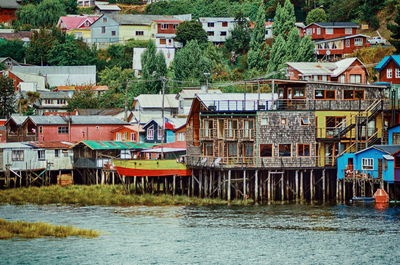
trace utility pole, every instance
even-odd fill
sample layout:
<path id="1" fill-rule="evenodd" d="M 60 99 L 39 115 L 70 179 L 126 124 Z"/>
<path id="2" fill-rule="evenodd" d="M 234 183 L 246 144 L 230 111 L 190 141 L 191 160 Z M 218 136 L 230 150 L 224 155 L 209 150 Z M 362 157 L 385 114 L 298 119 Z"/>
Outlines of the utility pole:
<path id="1" fill-rule="evenodd" d="M 167 81 L 168 80 L 164 77 L 161 77 L 162 87 L 162 132 L 162 140 L 161 144 L 163 145 L 164 144 L 165 140 L 165 121 L 164 112 L 165 94 L 165 89 Z M 163 146 L 161 148 L 161 158 L 163 159 L 164 157 Z"/>

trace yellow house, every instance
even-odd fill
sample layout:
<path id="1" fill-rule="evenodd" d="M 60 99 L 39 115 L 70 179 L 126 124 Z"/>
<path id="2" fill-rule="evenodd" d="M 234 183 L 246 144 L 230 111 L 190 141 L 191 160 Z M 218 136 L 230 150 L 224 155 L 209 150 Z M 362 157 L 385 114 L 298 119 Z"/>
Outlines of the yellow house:
<path id="1" fill-rule="evenodd" d="M 80 38 L 84 40 L 85 41 L 89 40 L 91 38 L 91 34 L 90 27 L 99 17 L 98 15 L 69 15 L 60 17 L 58 22 L 57 25 L 60 29 L 68 34 L 75 36 L 76 38 Z"/>

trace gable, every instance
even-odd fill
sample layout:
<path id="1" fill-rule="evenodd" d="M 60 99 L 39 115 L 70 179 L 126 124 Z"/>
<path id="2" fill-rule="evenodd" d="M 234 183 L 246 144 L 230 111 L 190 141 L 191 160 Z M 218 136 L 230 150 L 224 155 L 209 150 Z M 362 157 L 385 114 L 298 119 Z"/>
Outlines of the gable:
<path id="1" fill-rule="evenodd" d="M 378 64 L 375 68 L 375 70 L 380 71 L 382 71 L 392 60 L 399 68 L 400 66 L 400 55 L 392 55 L 390 56 L 385 56 Z"/>

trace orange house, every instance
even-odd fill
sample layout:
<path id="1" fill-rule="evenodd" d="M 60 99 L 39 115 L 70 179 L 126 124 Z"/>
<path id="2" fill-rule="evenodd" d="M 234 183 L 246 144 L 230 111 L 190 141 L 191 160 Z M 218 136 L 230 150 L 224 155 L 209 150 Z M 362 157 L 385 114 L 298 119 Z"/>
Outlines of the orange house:
<path id="1" fill-rule="evenodd" d="M 139 142 L 140 140 L 140 133 L 144 132 L 144 131 L 141 125 L 125 125 L 113 131 L 113 137 L 114 141 L 122 141 L 135 142 Z"/>

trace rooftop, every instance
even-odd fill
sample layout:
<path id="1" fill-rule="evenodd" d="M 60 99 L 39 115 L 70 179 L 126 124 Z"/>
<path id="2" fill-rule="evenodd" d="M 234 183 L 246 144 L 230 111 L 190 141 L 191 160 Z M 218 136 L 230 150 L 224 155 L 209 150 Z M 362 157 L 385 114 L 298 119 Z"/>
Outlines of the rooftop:
<path id="1" fill-rule="evenodd" d="M 307 27 L 311 25 L 314 24 L 315 24 L 321 27 L 336 28 L 357 28 L 360 26 L 356 23 L 352 22 L 314 22 L 316 23 L 312 23 L 309 25 L 307 25 Z"/>
<path id="2" fill-rule="evenodd" d="M 0 0 L 0 8 L 13 9 L 18 9 L 22 6 L 18 3 L 20 2 L 16 0 Z"/>
<path id="3" fill-rule="evenodd" d="M 377 71 L 381 71 L 392 59 L 399 68 L 400 66 L 400 55 L 389 55 L 391 56 L 386 56 L 379 62 L 375 68 Z"/>
<path id="4" fill-rule="evenodd" d="M 74 147 L 80 144 L 83 144 L 89 147 L 90 149 L 95 150 L 120 150 L 143 149 L 149 147 L 153 145 L 146 145 L 139 143 L 130 142 L 114 141 L 86 141 L 86 140 L 74 145 Z"/>
<path id="5" fill-rule="evenodd" d="M 138 102 L 141 108 L 162 108 L 162 101 L 163 95 L 161 94 L 141 94 L 135 98 L 135 102 Z M 164 108 L 178 108 L 179 104 L 178 100 L 176 100 L 175 96 L 177 95 L 173 94 L 165 94 L 164 101 Z"/>
<path id="6" fill-rule="evenodd" d="M 63 29 L 67 29 L 67 30 L 79 28 L 90 28 L 90 25 L 96 21 L 99 17 L 98 15 L 68 15 L 66 16 L 61 16 L 59 20 L 57 25 Z M 86 20 L 87 22 L 88 20 L 89 24 L 87 27 L 85 24 Z"/>
<path id="7" fill-rule="evenodd" d="M 127 125 L 128 123 L 116 118 L 108 116 L 103 116 L 97 115 L 99 116 L 29 116 L 29 118 L 34 124 L 39 125 L 68 125 L 69 122 L 74 125 Z"/>
<path id="8" fill-rule="evenodd" d="M 119 5 L 109 5 L 101 3 L 100 5 L 100 3 L 96 3 L 95 6 L 97 8 L 100 10 L 105 11 L 120 11 L 121 9 L 121 8 L 117 6 Z"/>
<path id="9" fill-rule="evenodd" d="M 68 149 L 72 147 L 73 145 L 72 143 L 68 142 L 63 142 L 57 141 L 59 142 L 32 142 L 26 143 L 29 145 L 38 148 L 55 149 Z"/>
<path id="10" fill-rule="evenodd" d="M 152 15 L 143 15 L 123 14 L 109 14 L 111 15 L 107 15 L 110 17 L 118 23 L 124 25 L 149 25 L 155 20 L 176 20 L 177 18 L 173 16 Z"/>

